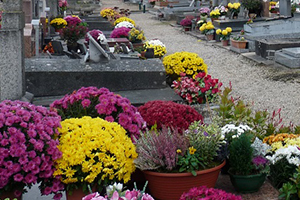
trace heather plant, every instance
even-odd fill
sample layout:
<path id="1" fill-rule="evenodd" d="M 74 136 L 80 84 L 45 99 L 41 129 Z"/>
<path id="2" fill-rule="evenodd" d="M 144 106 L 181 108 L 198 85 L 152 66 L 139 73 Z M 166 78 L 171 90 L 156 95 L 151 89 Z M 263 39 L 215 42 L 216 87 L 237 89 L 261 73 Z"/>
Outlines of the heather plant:
<path id="1" fill-rule="evenodd" d="M 176 129 L 181 132 L 187 129 L 192 122 L 197 121 L 203 121 L 202 115 L 198 113 L 195 109 L 187 105 L 180 104 L 170 101 L 162 101 L 159 100 L 155 101 L 150 101 L 139 107 L 138 109 L 141 115 L 146 122 L 149 129 L 155 124 L 157 125 L 157 129 L 161 129 L 163 126 L 172 127 Z"/>
<path id="2" fill-rule="evenodd" d="M 56 109 L 63 120 L 71 118 L 80 118 L 84 116 L 99 117 L 106 120 L 110 122 L 117 122 L 127 131 L 127 135 L 132 138 L 138 138 L 139 134 L 139 131 L 145 127 L 145 122 L 138 111 L 136 107 L 132 106 L 128 99 L 109 91 L 107 88 L 83 87 L 78 90 L 70 94 L 65 95 L 62 99 L 54 101 L 50 106 L 51 109 Z"/>

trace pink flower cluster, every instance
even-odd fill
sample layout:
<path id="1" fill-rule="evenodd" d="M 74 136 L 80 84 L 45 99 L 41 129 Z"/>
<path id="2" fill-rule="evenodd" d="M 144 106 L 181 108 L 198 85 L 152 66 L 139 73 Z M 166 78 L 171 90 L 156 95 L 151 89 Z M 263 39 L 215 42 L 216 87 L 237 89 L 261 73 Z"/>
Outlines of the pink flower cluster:
<path id="1" fill-rule="evenodd" d="M 145 121 L 146 121 L 149 128 L 156 124 L 158 129 L 162 129 L 162 126 L 177 128 L 176 129 L 180 132 L 187 129 L 192 122 L 197 121 L 203 120 L 202 115 L 198 113 L 195 109 L 187 105 L 180 104 L 170 101 L 162 101 L 159 100 L 155 101 L 150 101 L 143 105 L 138 108 L 138 109 L 142 116 Z"/>
<path id="2" fill-rule="evenodd" d="M 180 80 L 173 81 L 173 82 L 172 86 L 177 94 L 178 94 L 185 100 L 190 104 L 200 103 L 201 104 L 206 102 L 206 97 L 209 102 L 213 102 L 217 95 L 220 91 L 220 86 L 221 88 L 222 84 L 221 82 L 220 84 L 218 79 L 212 79 L 210 75 L 208 75 L 204 72 L 201 72 L 196 75 L 195 79 L 187 77 L 185 73 L 181 73 L 180 76 Z"/>
<path id="3" fill-rule="evenodd" d="M 145 200 L 154 200 L 154 198 L 150 195 L 146 193 L 144 193 L 142 194 L 139 190 L 135 190 L 135 189 L 131 191 L 129 190 L 125 191 L 125 195 L 124 197 L 117 192 L 119 191 L 114 191 L 114 192 L 111 198 L 110 198 L 106 196 L 105 197 L 101 196 L 98 192 L 90 194 L 82 198 L 82 200 L 138 200 L 136 199 Z"/>
<path id="4" fill-rule="evenodd" d="M 191 19 L 187 18 L 185 18 L 181 20 L 180 25 L 183 26 L 191 26 L 192 24 L 192 23 Z"/>
<path id="5" fill-rule="evenodd" d="M 67 25 L 70 26 L 75 26 L 81 23 L 82 22 L 80 18 L 71 16 L 67 16 L 64 18 L 67 22 Z"/>
<path id="6" fill-rule="evenodd" d="M 98 41 L 98 38 L 100 34 L 103 34 L 103 32 L 99 30 L 95 29 L 94 29 L 90 31 L 89 30 L 89 34 L 97 41 Z M 89 42 L 89 39 L 86 34 L 85 39 L 85 41 Z"/>
<path id="7" fill-rule="evenodd" d="M 228 193 L 222 190 L 213 188 L 208 188 L 205 186 L 198 186 L 200 187 L 195 187 L 190 189 L 189 192 L 185 193 L 182 194 L 179 200 L 242 200 L 242 198 L 243 197 L 234 195 L 235 194 Z"/>
<path id="8" fill-rule="evenodd" d="M 60 158 L 62 154 L 57 147 L 59 143 L 58 139 L 53 139 L 60 133 L 56 130 L 60 125 L 60 116 L 55 112 L 49 111 L 44 107 L 40 106 L 36 106 L 26 102 L 6 100 L 0 103 L 0 192 L 9 189 L 7 190 L 15 191 L 15 195 L 18 196 L 24 191 L 16 190 L 19 188 L 24 188 L 24 186 L 31 186 L 36 183 L 40 183 L 44 186 L 51 182 L 51 187 L 48 188 L 42 187 L 42 194 L 49 194 L 52 192 L 57 192 L 63 190 L 63 186 L 57 178 L 57 180 L 53 178 L 53 173 L 55 169 L 53 161 Z"/>
<path id="9" fill-rule="evenodd" d="M 137 108 L 132 105 L 128 99 L 109 91 L 107 88 L 83 87 L 77 91 L 75 91 L 70 95 L 66 95 L 61 99 L 55 101 L 50 105 L 51 109 L 57 109 L 63 120 L 69 118 L 73 118 L 77 117 L 79 118 L 84 116 L 99 117 L 106 120 L 110 122 L 116 122 L 120 124 L 127 132 L 127 133 L 134 142 L 134 138 L 138 138 L 140 134 L 139 131 L 145 127 L 145 122 L 138 111 Z"/>
<path id="10" fill-rule="evenodd" d="M 67 0 L 59 0 L 59 6 L 60 8 L 65 7 L 69 6 L 68 5 Z"/>
<path id="11" fill-rule="evenodd" d="M 128 38 L 128 34 L 131 29 L 129 28 L 123 27 L 119 27 L 121 28 L 115 28 L 112 32 L 110 36 L 112 38 Z"/>

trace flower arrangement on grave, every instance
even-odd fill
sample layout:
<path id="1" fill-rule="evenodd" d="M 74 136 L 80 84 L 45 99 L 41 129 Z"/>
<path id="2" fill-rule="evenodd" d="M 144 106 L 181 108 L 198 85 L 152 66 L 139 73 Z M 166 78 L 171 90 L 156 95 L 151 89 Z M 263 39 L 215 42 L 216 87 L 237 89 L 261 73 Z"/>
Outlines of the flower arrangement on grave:
<path id="1" fill-rule="evenodd" d="M 18 197 L 27 190 L 23 187 L 27 186 L 30 187 L 36 183 L 40 183 L 40 189 L 42 194 L 47 195 L 51 193 L 56 193 L 63 189 L 63 186 L 58 179 L 53 178 L 53 173 L 55 169 L 53 160 L 59 159 L 62 154 L 57 147 L 59 143 L 57 139 L 56 139 L 59 134 L 56 128 L 60 127 L 60 116 L 55 112 L 47 110 L 47 108 L 40 106 L 36 106 L 26 102 L 5 100 L 0 103 L 0 169 L 0 193 L 8 191 L 9 192 L 14 192 L 15 197 Z M 56 194 L 55 197 L 60 196 L 60 194 Z"/>
<path id="2" fill-rule="evenodd" d="M 248 41 L 242 36 L 239 35 L 231 37 L 232 40 L 239 41 Z"/>
<path id="3" fill-rule="evenodd" d="M 79 39 L 84 38 L 87 32 L 88 32 L 88 28 L 84 25 L 80 25 L 80 24 L 78 25 L 69 25 L 60 30 L 60 34 L 62 39 L 68 42 L 67 43 L 67 44 L 71 44 L 76 43 Z"/>
<path id="4" fill-rule="evenodd" d="M 138 28 L 132 28 L 129 32 L 129 41 L 133 42 L 131 43 L 136 43 L 141 42 L 147 39 L 145 38 L 144 34 L 144 31 Z"/>
<path id="5" fill-rule="evenodd" d="M 181 20 L 180 25 L 183 26 L 191 26 L 192 24 L 192 20 L 190 18 L 186 17 L 185 18 Z"/>
<path id="6" fill-rule="evenodd" d="M 83 87 L 78 90 L 70 94 L 65 95 L 62 99 L 54 101 L 50 106 L 51 109 L 56 109 L 63 120 L 70 118 L 79 118 L 84 116 L 99 117 L 106 120 L 110 122 L 116 122 L 120 124 L 127 132 L 128 136 L 132 138 L 139 138 L 140 130 L 144 128 L 145 122 L 138 111 L 137 108 L 132 105 L 128 99 L 109 91 L 107 88 Z"/>
<path id="7" fill-rule="evenodd" d="M 195 53 L 182 51 L 184 52 L 177 52 L 173 54 L 166 56 L 163 60 L 163 64 L 165 68 L 167 75 L 171 77 L 171 84 L 175 79 L 176 81 L 179 77 L 181 73 L 186 73 L 188 69 L 190 73 L 186 75 L 194 79 L 199 72 L 203 72 L 207 73 L 207 66 L 204 62 L 204 60 Z"/>
<path id="8" fill-rule="evenodd" d="M 299 134 L 294 134 L 290 133 L 292 134 L 286 133 L 279 133 L 277 134 L 273 134 L 268 136 L 264 138 L 263 142 L 268 144 L 271 145 L 274 143 L 278 143 L 274 146 L 277 148 L 272 150 L 275 150 L 280 148 L 284 145 L 281 144 L 285 142 L 284 141 L 288 139 L 288 140 L 293 139 L 299 138 L 300 136 Z"/>
<path id="9" fill-rule="evenodd" d="M 100 41 L 102 42 L 106 40 L 106 38 L 103 32 L 99 30 L 95 29 L 92 30 L 88 32 L 96 41 Z M 89 39 L 87 35 L 85 35 L 85 41 L 89 42 Z"/>
<path id="10" fill-rule="evenodd" d="M 117 24 L 116 25 L 114 28 L 118 28 L 123 27 L 130 28 L 131 29 L 135 27 L 133 24 L 127 21 L 123 21 Z"/>
<path id="11" fill-rule="evenodd" d="M 232 15 L 233 12 L 235 16 L 236 15 L 240 12 L 240 8 L 241 4 L 239 3 L 228 3 L 228 5 L 227 5 L 229 9 L 229 11 L 230 11 Z"/>
<path id="12" fill-rule="evenodd" d="M 201 186 L 197 187 L 194 187 L 189 190 L 189 191 L 182 194 L 179 200 L 196 199 L 203 199 L 218 200 L 222 199 L 235 200 L 242 200 L 242 197 L 240 196 L 235 195 L 231 193 L 227 193 L 226 191 L 218 189 L 213 188 L 209 188 L 206 186 Z"/>
<path id="13" fill-rule="evenodd" d="M 273 1 L 270 1 L 269 6 L 269 11 L 272 13 L 278 13 L 277 2 Z"/>
<path id="14" fill-rule="evenodd" d="M 220 40 L 229 40 L 232 32 L 232 28 L 230 27 L 225 27 L 227 28 L 223 30 L 219 29 L 216 30 L 216 34 L 219 35 L 220 35 Z"/>
<path id="15" fill-rule="evenodd" d="M 202 17 L 197 21 L 196 25 L 198 29 L 205 23 L 207 23 L 206 19 L 208 18 Z"/>
<path id="16" fill-rule="evenodd" d="M 214 124 L 206 125 L 202 125 L 200 121 L 194 121 L 183 134 L 180 133 L 175 129 L 164 127 L 160 130 L 154 131 L 147 131 L 141 134 L 141 136 L 137 142 L 136 147 L 138 157 L 135 161 L 136 167 L 142 170 L 150 170 L 158 172 L 169 172 L 173 173 L 190 172 L 195 176 L 197 176 L 196 171 L 211 168 L 219 165 L 222 160 L 218 160 L 218 151 L 223 140 L 221 137 L 218 126 Z"/>
<path id="17" fill-rule="evenodd" d="M 127 17 L 121 17 L 117 19 L 116 19 L 114 23 L 114 27 L 115 26 L 119 23 L 125 21 L 129 22 L 135 26 L 135 24 L 134 20 L 131 19 Z"/>
<path id="18" fill-rule="evenodd" d="M 139 107 L 138 110 L 145 121 L 146 121 L 148 129 L 155 125 L 158 130 L 165 126 L 166 127 L 172 127 L 180 132 L 188 128 L 191 123 L 195 121 L 202 121 L 203 119 L 202 115 L 198 113 L 195 109 L 187 105 L 179 104 L 174 102 L 168 101 L 162 101 L 159 100 L 155 101 L 150 101 Z"/>
<path id="19" fill-rule="evenodd" d="M 182 73 L 180 74 L 180 78 L 177 80 L 173 81 L 172 87 L 178 95 L 184 99 L 188 104 L 198 104 L 198 103 L 202 104 L 207 102 L 211 103 L 216 101 L 219 91 L 220 93 L 220 88 L 223 84 L 217 79 L 212 79 L 210 75 L 209 75 L 204 72 L 200 72 L 194 77 L 196 78 L 191 78 L 185 75 L 191 75 L 193 72 L 193 70 L 187 70 L 186 73 Z"/>
<path id="20" fill-rule="evenodd" d="M 63 18 L 66 20 L 66 21 L 69 27 L 70 26 L 74 26 L 79 25 L 82 21 L 78 16 L 74 15 L 69 15 Z"/>
<path id="21" fill-rule="evenodd" d="M 51 20 L 50 25 L 54 27 L 54 28 L 58 30 L 59 29 L 61 29 L 67 26 L 67 21 L 62 18 L 53 18 L 55 19 Z"/>
<path id="22" fill-rule="evenodd" d="M 113 8 L 104 8 L 100 11 L 100 15 L 104 18 L 113 17 L 119 13 Z"/>
<path id="23" fill-rule="evenodd" d="M 66 11 L 68 6 L 68 4 L 67 0 L 59 0 L 58 4 L 61 11 Z"/>
<path id="24" fill-rule="evenodd" d="M 44 47 L 43 52 L 46 53 L 47 53 L 47 51 L 51 54 L 55 53 L 54 52 L 54 50 L 51 42 L 50 42 Z"/>
<path id="25" fill-rule="evenodd" d="M 126 134 L 126 130 L 117 123 L 115 122 L 109 122 L 98 117 L 96 119 L 89 116 L 85 116 L 81 118 L 73 118 L 67 119 L 61 122 L 61 128 L 58 129 L 60 133 L 58 149 L 62 150 L 62 157 L 56 160 L 54 176 L 60 177 L 60 179 L 66 186 L 67 192 L 71 192 L 77 188 L 83 188 L 85 193 L 89 185 L 91 189 L 96 184 L 98 188 L 102 188 L 117 181 L 127 183 L 130 179 L 131 175 L 135 170 L 134 160 L 137 156 L 135 147 L 131 140 Z"/>
<path id="26" fill-rule="evenodd" d="M 210 12 L 210 18 L 214 19 L 218 19 L 221 14 L 220 15 L 220 10 L 217 8 L 213 10 Z"/>
<path id="27" fill-rule="evenodd" d="M 211 10 L 207 7 L 203 7 L 199 9 L 200 15 L 204 17 L 206 16 L 207 17 L 209 15 L 210 11 Z"/>
<path id="28" fill-rule="evenodd" d="M 203 24 L 202 25 L 199 29 L 200 30 L 202 34 L 209 35 L 213 35 L 215 30 L 214 28 L 214 24 L 213 26 L 212 22 L 208 22 Z"/>
<path id="29" fill-rule="evenodd" d="M 128 38 L 129 36 L 129 31 L 132 29 L 124 27 L 119 27 L 121 28 L 115 28 L 111 33 L 110 37 L 113 38 Z"/>
<path id="30" fill-rule="evenodd" d="M 228 8 L 224 6 L 220 6 L 218 7 L 220 14 L 220 16 L 226 16 L 228 11 Z"/>
<path id="31" fill-rule="evenodd" d="M 166 47 L 160 40 L 156 39 L 151 39 L 153 40 L 146 41 L 144 44 L 144 48 L 146 49 L 150 49 L 150 48 L 154 49 L 154 56 L 157 57 L 163 57 L 167 52 Z"/>
<path id="32" fill-rule="evenodd" d="M 102 196 L 97 192 L 90 194 L 84 197 L 82 200 L 115 200 L 120 199 L 133 200 L 137 200 L 141 199 L 142 200 L 154 200 L 154 198 L 150 195 L 147 193 L 145 193 L 146 185 L 144 187 L 142 191 L 138 190 L 139 189 L 128 190 L 124 191 L 123 186 L 123 184 L 119 183 L 114 183 L 113 185 L 109 185 L 106 189 L 106 194 L 108 195 Z"/>

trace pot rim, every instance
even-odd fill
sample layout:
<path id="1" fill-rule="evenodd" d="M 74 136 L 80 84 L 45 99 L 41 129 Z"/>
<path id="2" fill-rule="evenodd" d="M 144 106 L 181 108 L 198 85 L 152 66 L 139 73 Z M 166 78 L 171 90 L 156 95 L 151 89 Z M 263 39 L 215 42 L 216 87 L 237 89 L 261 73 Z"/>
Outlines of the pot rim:
<path id="1" fill-rule="evenodd" d="M 230 176 L 239 177 L 237 178 L 242 177 L 250 177 L 248 178 L 253 177 L 265 176 L 268 174 L 264 173 L 255 174 L 245 175 L 238 175 L 232 174 L 229 170 L 228 173 Z"/>
<path id="2" fill-rule="evenodd" d="M 145 170 L 141 172 L 143 172 L 143 173 L 154 176 L 167 177 L 180 177 L 193 176 L 191 172 L 179 173 L 164 173 L 151 171 Z M 196 172 L 197 175 L 205 174 L 215 171 L 219 170 L 226 164 L 226 160 L 224 160 L 221 164 L 215 167 L 203 170 L 197 171 Z"/>

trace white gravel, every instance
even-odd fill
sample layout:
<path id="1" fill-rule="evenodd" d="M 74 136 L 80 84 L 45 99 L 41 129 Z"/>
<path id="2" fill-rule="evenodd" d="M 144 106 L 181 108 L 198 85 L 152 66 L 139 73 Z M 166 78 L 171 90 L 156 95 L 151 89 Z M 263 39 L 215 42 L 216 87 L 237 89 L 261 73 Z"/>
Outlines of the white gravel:
<path id="1" fill-rule="evenodd" d="M 238 97 L 249 103 L 253 103 L 253 108 L 256 110 L 263 110 L 267 109 L 270 113 L 282 107 L 281 115 L 286 125 L 291 121 L 295 124 L 299 124 L 300 114 L 300 104 L 298 92 L 300 89 L 300 84 L 298 83 L 275 81 L 266 78 L 267 76 L 274 75 L 274 72 L 268 67 L 260 65 L 255 62 L 245 58 L 241 55 L 213 45 L 205 41 L 200 41 L 194 37 L 186 34 L 177 28 L 170 26 L 169 22 L 161 21 L 154 18 L 154 16 L 148 13 L 132 13 L 129 17 L 135 21 L 137 26 L 141 27 L 144 31 L 147 39 L 152 39 L 156 38 L 162 41 L 167 46 L 167 55 L 180 51 L 194 52 L 204 59 L 204 61 L 208 66 L 208 73 L 212 75 L 213 78 L 218 78 L 225 86 L 229 86 L 229 82 L 232 82 L 233 92 L 233 96 Z M 119 8 L 128 7 L 128 5 L 115 0 L 104 0 L 103 5 L 109 4 L 113 5 L 114 1 L 118 3 Z M 138 5 L 130 5 L 129 9 L 137 9 Z"/>

